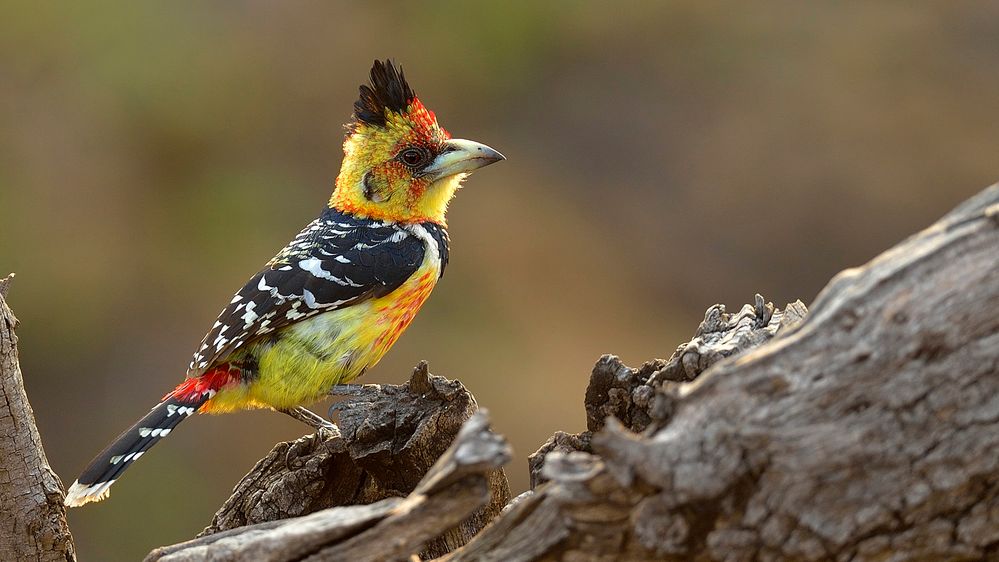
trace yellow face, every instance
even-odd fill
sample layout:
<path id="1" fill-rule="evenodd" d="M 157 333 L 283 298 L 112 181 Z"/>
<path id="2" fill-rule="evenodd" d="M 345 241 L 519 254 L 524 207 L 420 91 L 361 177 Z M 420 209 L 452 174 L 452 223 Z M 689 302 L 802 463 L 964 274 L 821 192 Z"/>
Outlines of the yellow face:
<path id="1" fill-rule="evenodd" d="M 344 159 L 329 206 L 357 216 L 393 222 L 410 223 L 430 221 L 446 226 L 445 215 L 449 202 L 467 175 L 474 170 L 502 159 L 502 155 L 489 147 L 476 142 L 452 138 L 438 123 L 433 113 L 414 97 L 400 111 L 379 107 L 383 117 L 359 119 L 352 124 L 352 130 L 344 144 Z"/>

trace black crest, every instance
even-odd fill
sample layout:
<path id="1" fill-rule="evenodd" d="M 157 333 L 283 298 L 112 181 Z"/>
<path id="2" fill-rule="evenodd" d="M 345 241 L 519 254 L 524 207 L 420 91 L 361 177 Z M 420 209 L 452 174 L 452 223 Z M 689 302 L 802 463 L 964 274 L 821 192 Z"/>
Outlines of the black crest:
<path id="1" fill-rule="evenodd" d="M 385 109 L 396 112 L 403 112 L 416 95 L 406 81 L 401 67 L 396 67 L 391 60 L 382 61 L 376 60 L 370 72 L 370 84 L 361 85 L 359 89 L 359 98 L 354 104 L 355 120 L 371 125 L 380 126 L 386 125 Z"/>

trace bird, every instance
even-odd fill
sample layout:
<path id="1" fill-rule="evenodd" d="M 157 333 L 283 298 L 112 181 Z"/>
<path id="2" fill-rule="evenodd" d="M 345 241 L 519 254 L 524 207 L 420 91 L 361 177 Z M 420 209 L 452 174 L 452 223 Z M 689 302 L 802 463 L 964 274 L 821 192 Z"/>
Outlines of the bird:
<path id="1" fill-rule="evenodd" d="M 442 277 L 450 256 L 446 212 L 450 201 L 470 172 L 506 158 L 492 147 L 473 141 L 453 138 L 410 88 L 401 66 L 390 60 L 373 62 L 368 83 L 361 85 L 343 145 L 344 157 L 329 200 L 318 217 L 307 225 L 230 299 L 192 357 L 185 379 L 147 413 L 98 454 L 69 488 L 63 503 L 74 507 L 104 499 L 124 470 L 194 413 L 221 414 L 247 409 L 269 409 L 284 412 L 318 430 L 333 424 L 304 407 L 372 369 L 403 333 Z"/>

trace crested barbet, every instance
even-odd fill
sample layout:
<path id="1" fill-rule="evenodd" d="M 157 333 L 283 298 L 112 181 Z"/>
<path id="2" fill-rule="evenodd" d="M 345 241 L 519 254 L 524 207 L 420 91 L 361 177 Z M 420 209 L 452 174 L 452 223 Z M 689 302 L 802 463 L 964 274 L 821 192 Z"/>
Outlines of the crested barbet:
<path id="1" fill-rule="evenodd" d="M 362 85 L 343 147 L 344 159 L 331 196 L 324 210 L 235 294 L 195 352 L 185 380 L 94 458 L 70 488 L 64 502 L 72 507 L 105 498 L 124 470 L 193 413 L 223 413 L 252 408 L 267 408 L 288 413 L 317 428 L 331 424 L 303 407 L 328 395 L 335 386 L 348 383 L 376 364 L 402 334 L 445 272 L 449 244 L 444 213 L 463 180 L 474 170 L 504 159 L 498 151 L 474 141 L 453 139 L 415 95 L 400 69 L 390 61 L 376 61 L 370 73 L 370 84 Z"/>

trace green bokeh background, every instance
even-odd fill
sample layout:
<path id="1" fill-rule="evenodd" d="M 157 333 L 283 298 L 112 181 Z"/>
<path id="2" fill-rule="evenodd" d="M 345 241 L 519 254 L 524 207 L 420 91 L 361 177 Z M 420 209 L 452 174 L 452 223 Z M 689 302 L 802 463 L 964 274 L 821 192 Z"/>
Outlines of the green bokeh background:
<path id="1" fill-rule="evenodd" d="M 667 3 L 499 2 L 386 3 L 286 2 L 171 2 L 5 3 L 0 25 L 0 270 L 19 274 L 9 299 L 19 318 L 22 368 L 51 464 L 67 484 L 95 453 L 181 379 L 191 352 L 235 289 L 321 209 L 339 167 L 344 122 L 374 57 L 392 57 L 403 64 L 418 94 L 453 134 L 492 144 L 510 159 L 473 176 L 451 208 L 452 261 L 444 280 L 412 327 L 365 382 L 401 382 L 419 359 L 428 359 L 434 372 L 463 380 L 518 453 L 508 470 L 516 492 L 527 487 L 525 458 L 554 430 L 583 430 L 582 398 L 590 368 L 601 353 L 616 353 L 632 364 L 671 354 L 715 301 L 737 307 L 759 292 L 780 304 L 800 297 L 808 303 L 835 272 L 864 262 L 999 177 L 999 4 L 992 2 L 805 2 L 729 3 L 687 0 Z M 137 464 L 107 502 L 70 512 L 70 521 L 82 560 L 136 560 L 154 547 L 190 538 L 203 527 L 237 481 L 274 442 L 302 435 L 300 424 L 268 411 L 194 419 Z"/>

